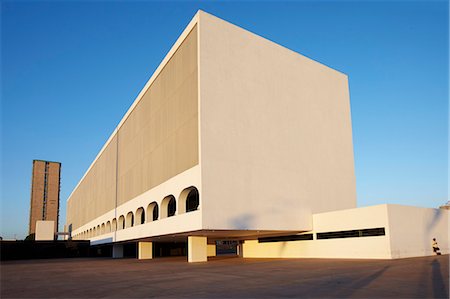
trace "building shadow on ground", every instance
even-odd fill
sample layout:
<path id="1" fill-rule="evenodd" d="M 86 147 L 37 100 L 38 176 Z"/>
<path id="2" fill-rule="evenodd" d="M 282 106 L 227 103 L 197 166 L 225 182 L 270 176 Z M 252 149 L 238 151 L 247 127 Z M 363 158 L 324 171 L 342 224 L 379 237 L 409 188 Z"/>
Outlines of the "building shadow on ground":
<path id="1" fill-rule="evenodd" d="M 340 298 L 347 298 L 352 297 L 352 294 L 356 291 L 361 289 L 368 285 L 379 277 L 389 268 L 389 266 L 385 266 L 385 267 L 370 275 L 363 277 L 348 284 L 344 286 L 345 288 L 333 295 L 333 297 Z"/>
<path id="2" fill-rule="evenodd" d="M 443 279 L 441 270 L 441 266 L 437 258 L 431 263 L 432 267 L 432 276 L 431 278 L 432 280 L 433 298 L 449 298 L 448 291 L 445 284 Z"/>

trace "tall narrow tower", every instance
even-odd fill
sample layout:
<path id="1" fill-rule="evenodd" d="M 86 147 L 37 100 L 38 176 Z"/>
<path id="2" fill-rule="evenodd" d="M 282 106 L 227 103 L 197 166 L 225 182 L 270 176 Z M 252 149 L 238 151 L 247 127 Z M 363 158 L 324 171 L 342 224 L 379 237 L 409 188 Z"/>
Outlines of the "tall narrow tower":
<path id="1" fill-rule="evenodd" d="M 30 211 L 29 234 L 35 233 L 36 221 L 41 220 L 47 220 L 54 221 L 55 225 L 55 231 L 58 231 L 59 206 L 60 188 L 60 179 L 61 163 L 57 162 L 44 161 L 40 160 L 33 160 L 33 162 L 31 196 L 30 207 Z"/>

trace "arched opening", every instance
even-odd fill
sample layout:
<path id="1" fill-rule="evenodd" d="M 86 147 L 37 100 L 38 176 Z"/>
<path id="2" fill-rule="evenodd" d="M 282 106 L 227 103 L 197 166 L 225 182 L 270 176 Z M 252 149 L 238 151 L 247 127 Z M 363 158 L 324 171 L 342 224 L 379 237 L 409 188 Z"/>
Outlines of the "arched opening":
<path id="1" fill-rule="evenodd" d="M 96 235 L 96 228 L 94 227 L 92 231 L 92 237 L 95 237 Z"/>
<path id="2" fill-rule="evenodd" d="M 198 210 L 200 202 L 199 201 L 199 193 L 197 188 L 193 186 L 192 186 L 183 190 L 180 194 L 178 202 L 179 202 L 178 206 L 179 210 L 178 213 L 180 214 L 193 211 Z"/>
<path id="3" fill-rule="evenodd" d="M 137 209 L 136 214 L 136 225 L 143 224 L 145 223 L 145 212 L 143 207 L 141 207 Z"/>
<path id="4" fill-rule="evenodd" d="M 107 221 L 105 229 L 106 234 L 107 233 L 111 232 L 111 222 L 109 221 Z"/>
<path id="5" fill-rule="evenodd" d="M 118 220 L 118 230 L 121 230 L 125 228 L 125 217 L 122 215 L 121 215 Z"/>
<path id="6" fill-rule="evenodd" d="M 105 223 L 102 223 L 100 229 L 100 233 L 101 235 L 105 233 Z"/>
<path id="7" fill-rule="evenodd" d="M 112 225 L 111 230 L 113 231 L 117 231 L 117 221 L 115 217 L 112 221 Z"/>
<path id="8" fill-rule="evenodd" d="M 100 225 L 98 225 L 96 229 L 96 236 L 100 235 Z"/>
<path id="9" fill-rule="evenodd" d="M 172 195 L 168 195 L 170 196 L 166 196 L 162 201 L 161 206 L 161 218 L 164 218 L 174 216 L 176 212 L 176 201 L 174 196 Z"/>
<path id="10" fill-rule="evenodd" d="M 126 223 L 125 227 L 127 228 L 135 226 L 134 225 L 134 216 L 132 212 L 129 212 L 126 217 Z"/>
<path id="11" fill-rule="evenodd" d="M 147 208 L 147 222 L 149 222 L 158 220 L 159 212 L 159 208 L 157 203 L 155 202 L 153 202 L 149 204 Z"/>

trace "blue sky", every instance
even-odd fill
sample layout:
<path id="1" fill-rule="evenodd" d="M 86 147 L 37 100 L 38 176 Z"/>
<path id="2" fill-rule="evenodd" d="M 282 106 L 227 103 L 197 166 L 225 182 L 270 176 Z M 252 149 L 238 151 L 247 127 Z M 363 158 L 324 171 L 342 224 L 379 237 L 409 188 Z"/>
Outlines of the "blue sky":
<path id="1" fill-rule="evenodd" d="M 448 130 L 449 62 L 448 1 L 359 2 L 355 1 L 220 2 L 210 1 L 194 2 L 180 1 L 176 2 L 64 1 L 3 1 L 1 5 L 1 164 L 0 235 L 6 238 L 27 236 L 28 225 L 32 159 L 45 159 L 62 162 L 60 223 L 64 223 L 66 199 L 148 79 L 198 9 L 206 11 L 347 74 L 350 87 L 358 207 L 386 203 L 436 207 L 446 202 L 448 197 Z"/>

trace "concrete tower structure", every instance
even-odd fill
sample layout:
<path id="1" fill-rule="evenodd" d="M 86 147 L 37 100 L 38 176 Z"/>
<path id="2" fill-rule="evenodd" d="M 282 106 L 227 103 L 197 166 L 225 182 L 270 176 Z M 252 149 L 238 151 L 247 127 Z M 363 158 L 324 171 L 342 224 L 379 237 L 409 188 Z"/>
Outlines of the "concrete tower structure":
<path id="1" fill-rule="evenodd" d="M 61 163 L 57 162 L 44 161 L 40 160 L 33 160 L 32 179 L 30 209 L 29 230 L 29 234 L 35 233 L 36 229 L 36 221 L 41 220 L 54 221 L 54 231 L 58 230 L 59 208 L 60 186 L 60 179 Z"/>

